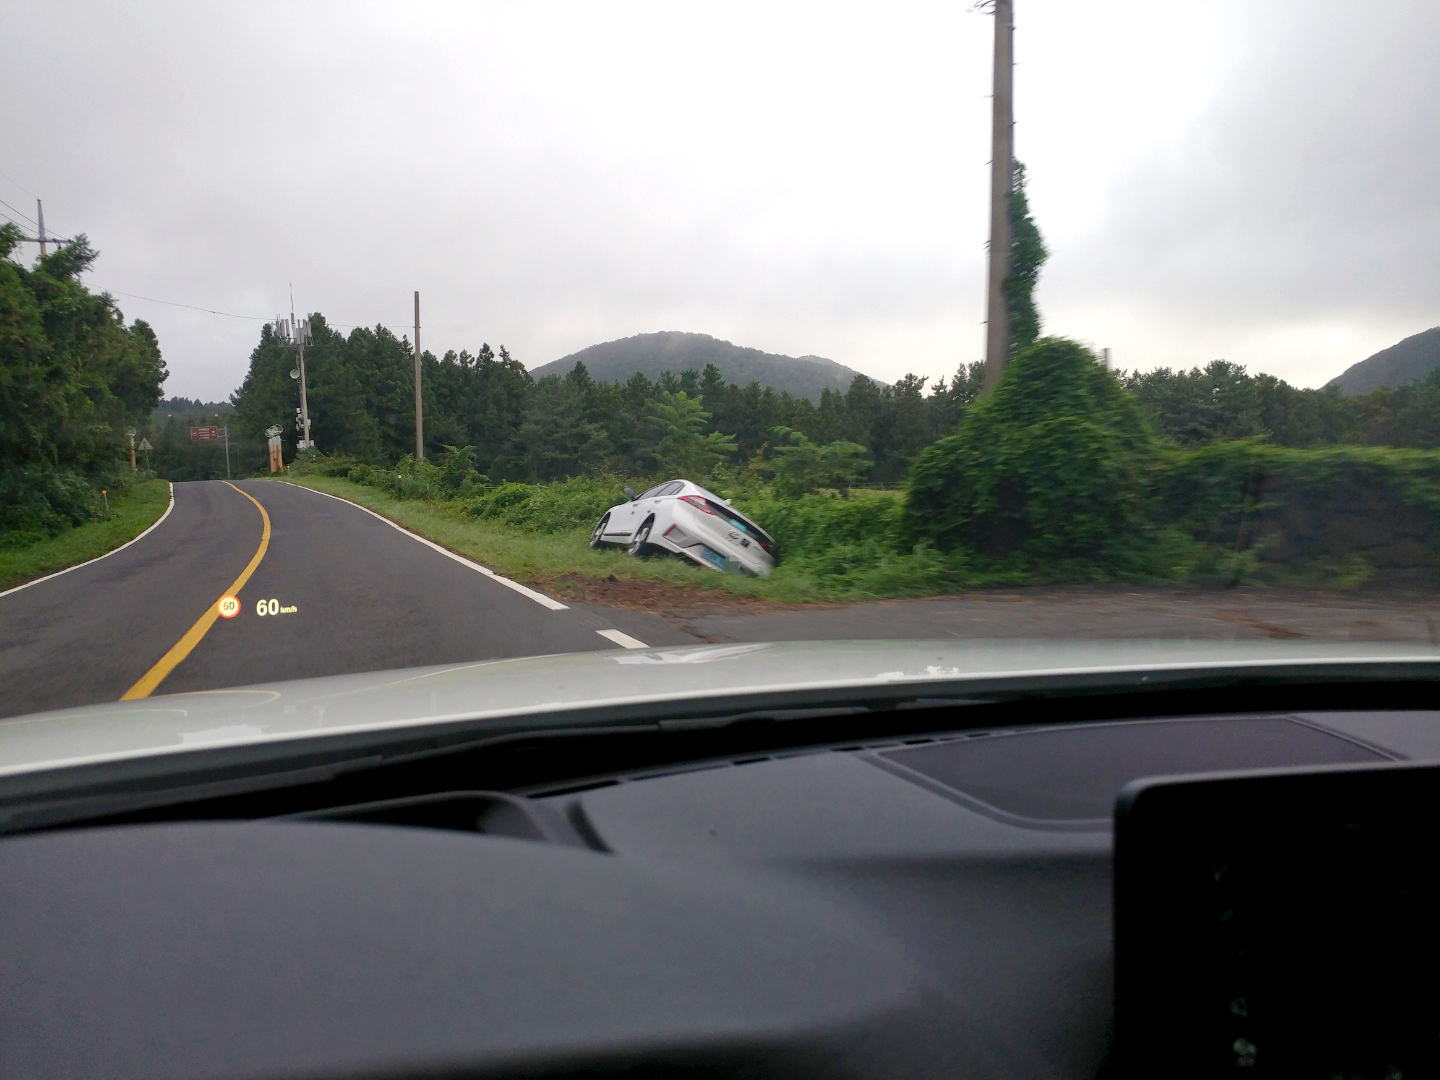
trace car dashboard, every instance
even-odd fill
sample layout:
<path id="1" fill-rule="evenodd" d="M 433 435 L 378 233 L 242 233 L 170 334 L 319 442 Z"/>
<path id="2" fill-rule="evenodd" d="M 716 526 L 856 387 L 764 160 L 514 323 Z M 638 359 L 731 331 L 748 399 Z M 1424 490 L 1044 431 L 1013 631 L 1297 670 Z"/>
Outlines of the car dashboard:
<path id="1" fill-rule="evenodd" d="M 1198 933 L 1162 911 L 1117 898 L 1116 799 L 1151 777 L 1364 776 L 1395 769 L 1435 788 L 1427 762 L 1440 761 L 1440 711 L 1223 712 L 1058 722 L 1043 708 L 1010 708 L 986 726 L 944 729 L 944 706 L 914 712 L 881 737 L 758 746 L 750 752 L 650 761 L 639 768 L 547 773 L 548 749 L 534 746 L 508 786 L 471 761 L 412 768 L 405 783 L 356 781 L 210 799 L 0 839 L 0 1073 L 8 1077 L 334 1077 L 642 1075 L 1088 1078 L 1123 1075 L 1286 1075 L 1288 1058 L 1234 1027 L 1250 1018 L 1217 1015 L 1188 1030 L 1196 1044 L 1157 1044 L 1126 1016 L 1174 990 L 1163 962 L 1116 969 L 1117 941 L 1155 957 Z M 1432 1046 L 1400 1063 L 1346 1049 L 1345 1075 L 1414 1076 L 1434 1063 Z M 820 711 L 805 730 L 863 732 Z M 1396 948 L 1397 926 L 1348 929 Z M 1434 847 L 1412 853 L 1429 866 Z"/>

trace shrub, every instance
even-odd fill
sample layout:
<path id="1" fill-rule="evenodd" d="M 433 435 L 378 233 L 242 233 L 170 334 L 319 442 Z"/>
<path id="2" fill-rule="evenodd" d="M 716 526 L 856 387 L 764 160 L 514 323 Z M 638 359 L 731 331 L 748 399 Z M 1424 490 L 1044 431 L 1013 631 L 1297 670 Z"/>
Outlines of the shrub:
<path id="1" fill-rule="evenodd" d="M 1046 338 L 1016 354 L 991 397 L 970 407 L 956 434 L 938 441 L 918 456 L 910 472 L 904 524 L 908 539 L 931 541 L 943 550 L 965 548 L 1012 565 L 1081 577 L 1139 568 L 1148 562 L 1147 474 L 1159 449 L 1135 401 L 1082 345 L 1062 338 Z"/>
<path id="2" fill-rule="evenodd" d="M 802 496 L 760 495 L 736 500 L 735 505 L 774 537 L 785 559 L 805 553 L 818 555 L 830 549 L 848 545 L 874 544 L 890 552 L 908 550 L 902 539 L 903 496 L 896 492 L 870 492 L 846 498 L 833 494 L 819 494 Z"/>
<path id="3" fill-rule="evenodd" d="M 1440 452 L 1373 447 L 1284 448 L 1253 439 L 1171 450 L 1162 455 L 1153 473 L 1154 507 L 1159 518 L 1195 539 L 1202 552 L 1195 576 L 1203 580 L 1253 580 L 1295 585 L 1357 586 L 1374 577 L 1430 580 L 1440 568 Z"/>
<path id="4" fill-rule="evenodd" d="M 101 487 L 119 488 L 118 478 L 90 479 L 75 471 L 31 465 L 0 472 L 0 546 L 15 548 L 23 547 L 96 517 L 101 514 L 99 492 Z"/>
<path id="5" fill-rule="evenodd" d="M 440 470 L 434 465 L 424 460 L 418 461 L 411 455 L 407 455 L 397 462 L 394 469 L 381 472 L 377 475 L 375 485 L 396 498 L 406 500 L 425 500 L 442 495 L 439 479 Z"/>

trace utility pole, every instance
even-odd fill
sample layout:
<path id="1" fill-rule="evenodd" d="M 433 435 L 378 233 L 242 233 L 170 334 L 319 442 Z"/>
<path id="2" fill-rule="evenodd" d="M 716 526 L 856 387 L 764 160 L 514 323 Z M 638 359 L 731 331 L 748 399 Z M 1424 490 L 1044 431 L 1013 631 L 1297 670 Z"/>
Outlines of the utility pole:
<path id="1" fill-rule="evenodd" d="M 1013 185 L 1013 0 L 994 0 L 994 49 L 989 266 L 988 273 L 986 354 L 981 397 L 987 396 L 993 391 L 1009 358 L 1009 312 L 1003 288 L 1009 273 L 1011 242 L 1010 202 Z"/>
<path id="2" fill-rule="evenodd" d="M 304 347 L 311 342 L 310 323 L 308 319 L 302 322 L 294 317 L 292 292 L 292 313 L 288 322 L 278 315 L 275 324 L 276 334 L 282 345 L 295 347 L 297 354 L 297 367 L 291 371 L 291 377 L 300 381 L 300 436 L 298 449 L 305 449 L 314 446 L 310 437 L 310 421 L 308 412 L 307 385 L 304 363 Z"/>
<path id="3" fill-rule="evenodd" d="M 310 422 L 308 413 L 307 390 L 304 362 L 304 347 L 310 340 L 309 319 L 306 320 L 302 327 L 296 323 L 293 307 L 293 286 L 291 293 L 291 323 L 296 326 L 296 344 L 298 360 L 303 438 L 303 448 L 311 448 Z"/>
<path id="4" fill-rule="evenodd" d="M 417 289 L 414 294 L 414 328 L 415 402 L 415 439 L 416 443 L 415 456 L 417 462 L 424 460 L 423 439 L 423 409 L 420 334 L 420 295 Z"/>
<path id="5" fill-rule="evenodd" d="M 224 427 L 225 452 L 226 460 L 227 480 L 231 479 L 231 469 L 228 432 L 228 423 Z"/>
<path id="6" fill-rule="evenodd" d="M 43 212 L 43 206 L 41 200 L 37 198 L 38 240 L 40 255 L 43 257 L 47 252 L 47 242 L 44 223 Z"/>

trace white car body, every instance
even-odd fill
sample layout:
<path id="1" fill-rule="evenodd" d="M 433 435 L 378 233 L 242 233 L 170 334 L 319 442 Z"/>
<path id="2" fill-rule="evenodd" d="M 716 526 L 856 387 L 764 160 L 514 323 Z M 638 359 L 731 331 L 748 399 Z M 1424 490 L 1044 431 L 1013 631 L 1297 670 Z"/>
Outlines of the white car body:
<path id="1" fill-rule="evenodd" d="M 670 480 L 608 510 L 592 532 L 591 545 L 622 544 L 630 546 L 632 554 L 641 555 L 652 549 L 672 553 L 716 570 L 726 570 L 767 577 L 774 567 L 778 553 L 774 540 L 761 528 L 719 496 L 690 481 Z"/>

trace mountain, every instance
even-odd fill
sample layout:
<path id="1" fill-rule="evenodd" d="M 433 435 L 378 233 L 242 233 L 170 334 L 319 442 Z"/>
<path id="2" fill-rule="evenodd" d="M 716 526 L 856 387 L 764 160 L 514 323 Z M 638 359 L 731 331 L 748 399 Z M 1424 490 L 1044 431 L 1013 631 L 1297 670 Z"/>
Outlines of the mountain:
<path id="1" fill-rule="evenodd" d="M 531 370 L 533 378 L 569 373 L 577 361 L 584 363 L 591 377 L 598 382 L 625 382 L 637 371 L 654 380 L 667 370 L 677 375 L 684 370 L 701 370 L 712 362 L 726 380 L 743 386 L 753 381 L 818 402 L 824 388 L 845 392 L 858 372 L 829 359 L 816 356 L 792 357 L 740 346 L 699 333 L 671 332 L 642 334 L 589 347 Z"/>
<path id="2" fill-rule="evenodd" d="M 1435 327 L 1407 338 L 1352 366 L 1325 385 L 1335 385 L 1348 394 L 1363 394 L 1382 386 L 1395 387 L 1418 381 L 1440 366 L 1440 327 Z"/>

